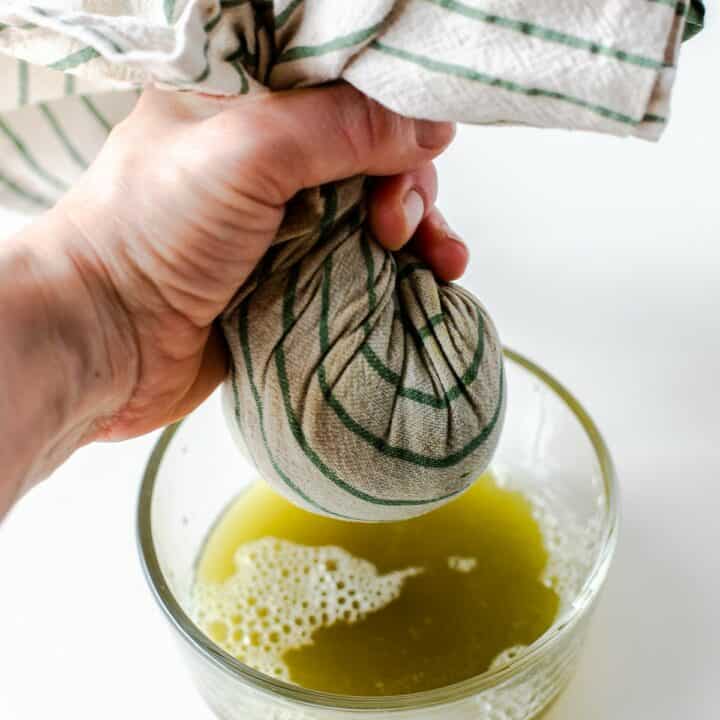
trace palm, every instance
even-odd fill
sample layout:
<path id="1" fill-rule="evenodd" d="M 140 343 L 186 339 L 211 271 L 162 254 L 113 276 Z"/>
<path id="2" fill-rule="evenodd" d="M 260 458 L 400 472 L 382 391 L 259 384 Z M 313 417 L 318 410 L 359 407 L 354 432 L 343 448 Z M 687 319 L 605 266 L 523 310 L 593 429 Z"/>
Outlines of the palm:
<path id="1" fill-rule="evenodd" d="M 285 202 L 302 188 L 360 173 L 376 173 L 390 176 L 378 186 L 377 199 L 371 202 L 370 222 L 379 240 L 394 250 L 409 240 L 417 228 L 421 244 L 419 254 L 449 279 L 460 276 L 468 253 L 451 235 L 434 207 L 436 180 L 430 160 L 451 140 L 451 129 L 438 127 L 438 140 L 434 146 L 419 146 L 413 121 L 399 119 L 345 85 L 235 102 L 147 90 L 130 117 L 115 129 L 92 167 L 60 205 L 78 231 L 78 241 L 125 310 L 135 346 L 129 354 L 137 364 L 130 391 L 97 434 L 114 440 L 138 435 L 182 417 L 206 397 L 226 373 L 227 357 L 223 339 L 213 324 L 271 244 L 283 218 Z M 404 218 L 403 199 L 411 188 L 422 194 L 425 214 L 410 227 Z M 444 259 L 432 258 L 439 248 Z M 304 124 L 299 118 L 316 118 Z"/>
<path id="2" fill-rule="evenodd" d="M 132 397 L 112 424 L 113 438 L 134 436 L 174 421 L 203 400 L 222 378 L 226 369 L 224 348 L 219 334 L 212 329 L 214 321 L 266 251 L 282 220 L 283 205 L 264 204 L 239 191 L 230 180 L 238 175 L 236 163 L 226 156 L 208 153 L 207 124 L 192 127 L 193 138 L 180 133 L 159 145 L 157 162 L 147 155 L 147 142 L 141 144 L 126 136 L 133 128 L 124 128 L 123 148 L 142 148 L 144 164 L 157 170 L 140 185 L 125 187 L 123 201 L 131 206 L 141 204 L 148 184 L 163 183 L 162 175 L 171 173 L 180 179 L 176 193 L 158 198 L 144 215 L 142 227 L 124 226 L 124 243 L 94 243 L 97 256 L 116 287 L 122 287 L 124 300 L 130 312 L 139 353 L 139 373 Z M 84 180 L 93 183 L 93 171 L 102 172 L 102 159 Z M 167 155 L 178 158 L 174 167 L 167 167 Z M 103 155 L 113 156 L 112 137 Z"/>

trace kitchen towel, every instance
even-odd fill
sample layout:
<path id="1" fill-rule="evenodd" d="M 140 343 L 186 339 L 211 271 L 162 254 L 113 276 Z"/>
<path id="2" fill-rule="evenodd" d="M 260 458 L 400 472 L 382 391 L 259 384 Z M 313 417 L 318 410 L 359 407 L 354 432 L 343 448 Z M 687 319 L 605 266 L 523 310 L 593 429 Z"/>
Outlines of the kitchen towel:
<path id="1" fill-rule="evenodd" d="M 0 201 L 28 211 L 52 204 L 93 158 L 110 129 L 132 109 L 139 88 L 151 82 L 172 89 L 239 95 L 314 85 L 342 79 L 401 114 L 417 118 L 578 129 L 657 139 L 666 125 L 679 48 L 691 6 L 674 0 L 199 0 L 76 0 L 69 2 L 9 0 L 0 11 Z M 429 510 L 461 492 L 488 466 L 501 429 L 506 400 L 501 347 L 490 318 L 474 296 L 457 285 L 437 283 L 431 272 L 407 252 L 389 253 L 377 244 L 366 227 L 363 177 L 303 192 L 293 200 L 271 250 L 223 316 L 223 328 L 233 357 L 225 394 L 230 428 L 266 479 L 296 502 L 317 512 L 349 519 L 380 521 L 409 517 Z M 692 6 L 692 24 L 697 26 L 698 6 Z"/>

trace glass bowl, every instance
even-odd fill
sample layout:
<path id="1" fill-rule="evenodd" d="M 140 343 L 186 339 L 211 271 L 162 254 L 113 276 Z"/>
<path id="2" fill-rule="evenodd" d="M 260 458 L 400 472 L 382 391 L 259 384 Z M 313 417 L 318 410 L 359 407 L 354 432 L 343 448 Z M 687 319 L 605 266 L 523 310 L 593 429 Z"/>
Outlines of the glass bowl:
<path id="1" fill-rule="evenodd" d="M 505 427 L 491 468 L 500 483 L 521 491 L 529 498 L 551 555 L 563 555 L 564 599 L 555 622 L 536 642 L 494 664 L 489 671 L 450 686 L 412 694 L 382 697 L 343 696 L 308 690 L 261 674 L 229 655 L 207 638 L 191 619 L 191 596 L 196 560 L 211 529 L 232 500 L 255 480 L 257 473 L 236 447 L 226 427 L 218 393 L 186 418 L 166 429 L 158 440 L 145 470 L 138 503 L 138 535 L 140 555 L 150 587 L 171 624 L 198 689 L 221 720 L 338 720 L 349 717 L 376 720 L 390 713 L 399 718 L 458 720 L 527 720 L 542 714 L 570 678 L 586 633 L 587 624 L 610 563 L 616 542 L 618 514 L 617 485 L 611 457 L 593 421 L 573 396 L 547 372 L 514 351 L 505 350 L 508 396 Z M 559 569 L 548 567 L 549 578 Z"/>

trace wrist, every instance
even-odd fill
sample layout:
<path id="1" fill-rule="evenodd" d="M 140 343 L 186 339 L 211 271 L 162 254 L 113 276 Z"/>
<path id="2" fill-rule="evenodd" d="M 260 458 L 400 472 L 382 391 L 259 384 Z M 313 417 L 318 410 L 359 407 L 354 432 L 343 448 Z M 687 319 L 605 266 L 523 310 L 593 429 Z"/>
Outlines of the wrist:
<path id="1" fill-rule="evenodd" d="M 7 452 L 17 494 L 50 472 L 79 446 L 101 435 L 104 424 L 128 401 L 137 367 L 136 344 L 125 312 L 119 300 L 97 270 L 72 224 L 57 207 L 39 218 L 25 230 L 7 243 L 0 258 L 0 274 L 4 291 L 0 319 L 5 337 L 9 339 L 0 359 L 9 386 L 5 398 L 12 423 L 0 454 Z"/>
<path id="2" fill-rule="evenodd" d="M 102 435 L 102 429 L 128 401 L 133 391 L 137 377 L 139 361 L 136 337 L 127 309 L 111 280 L 87 240 L 60 203 L 45 216 L 46 234 L 53 240 L 41 243 L 31 243 L 38 269 L 38 278 L 44 298 L 48 323 L 56 327 L 65 358 L 64 369 L 68 381 L 76 383 L 76 390 L 71 409 L 73 421 L 87 423 L 86 442 Z M 99 225 L 96 232 L 103 232 Z"/>

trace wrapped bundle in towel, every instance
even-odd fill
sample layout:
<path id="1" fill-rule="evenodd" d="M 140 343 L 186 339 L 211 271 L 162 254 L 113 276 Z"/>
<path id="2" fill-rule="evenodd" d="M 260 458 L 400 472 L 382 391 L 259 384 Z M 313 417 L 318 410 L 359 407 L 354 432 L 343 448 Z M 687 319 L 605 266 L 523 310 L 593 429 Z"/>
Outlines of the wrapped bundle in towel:
<path id="1" fill-rule="evenodd" d="M 666 123 L 678 49 L 686 24 L 688 5 L 670 0 L 426 0 L 164 0 L 77 0 L 66 2 L 5 2 L 0 10 L 0 82 L 4 83 L 0 141 L 5 143 L 0 181 L 1 198 L 27 208 L 51 203 L 98 150 L 108 130 L 130 110 L 138 87 L 151 82 L 176 89 L 228 94 L 256 93 L 318 84 L 342 78 L 393 110 L 416 118 L 574 128 L 657 139 Z M 409 252 L 389 253 L 375 242 L 366 225 L 363 177 L 300 193 L 289 205 L 282 228 L 267 256 L 224 314 L 223 327 L 232 355 L 232 371 L 226 383 L 229 424 L 268 482 L 310 510 L 343 518 L 380 521 L 420 515 L 463 491 L 488 466 L 502 426 L 505 400 L 501 347 L 490 318 L 473 295 L 457 286 L 440 284 Z"/>

